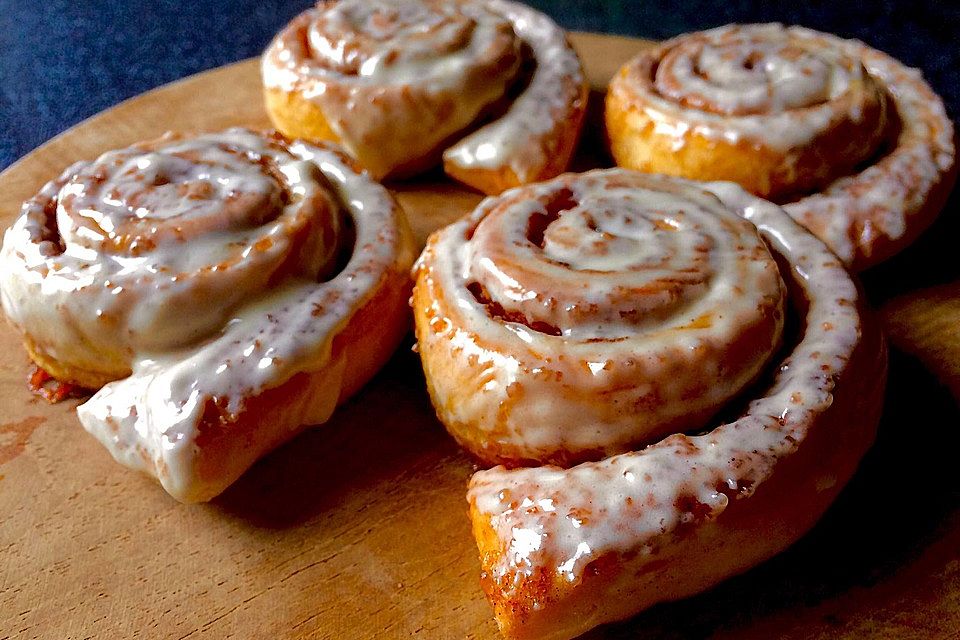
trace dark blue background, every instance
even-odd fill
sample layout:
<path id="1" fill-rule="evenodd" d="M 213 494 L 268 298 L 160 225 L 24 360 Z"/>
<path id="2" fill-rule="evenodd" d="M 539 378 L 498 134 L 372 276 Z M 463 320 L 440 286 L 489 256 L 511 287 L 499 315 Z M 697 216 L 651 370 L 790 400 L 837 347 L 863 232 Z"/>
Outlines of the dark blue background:
<path id="1" fill-rule="evenodd" d="M 307 0 L 239 0 L 223 2 L 84 0 L 0 0 L 0 169 L 64 129 L 124 99 L 186 75 L 259 54 L 276 31 L 293 16 L 311 3 Z M 596 0 L 529 0 L 567 28 L 657 38 L 725 23 L 776 20 L 804 25 L 862 39 L 923 70 L 932 84 L 947 100 L 954 120 L 960 110 L 960 48 L 954 40 L 960 26 L 960 3 L 889 0 L 873 2 L 828 2 L 813 0 L 795 3 L 756 0 L 630 0 L 623 2 Z"/>

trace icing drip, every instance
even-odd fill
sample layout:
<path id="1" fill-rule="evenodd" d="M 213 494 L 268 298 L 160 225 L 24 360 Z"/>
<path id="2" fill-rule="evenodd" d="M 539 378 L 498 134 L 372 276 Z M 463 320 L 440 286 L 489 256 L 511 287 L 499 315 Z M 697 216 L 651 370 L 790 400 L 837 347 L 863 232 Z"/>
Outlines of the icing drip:
<path id="1" fill-rule="evenodd" d="M 514 101 L 505 115 L 482 128 L 445 151 L 444 159 L 465 169 L 476 168 L 496 169 L 507 165 L 522 183 L 538 179 L 538 174 L 550 161 L 555 149 L 544 143 L 544 136 L 557 128 L 558 124 L 573 118 L 573 113 L 585 109 L 585 99 L 581 94 L 585 79 L 580 61 L 567 42 L 564 32 L 546 16 L 520 3 L 498 0 L 492 0 L 489 5 L 511 21 L 517 34 L 532 50 L 537 66 L 529 85 Z"/>

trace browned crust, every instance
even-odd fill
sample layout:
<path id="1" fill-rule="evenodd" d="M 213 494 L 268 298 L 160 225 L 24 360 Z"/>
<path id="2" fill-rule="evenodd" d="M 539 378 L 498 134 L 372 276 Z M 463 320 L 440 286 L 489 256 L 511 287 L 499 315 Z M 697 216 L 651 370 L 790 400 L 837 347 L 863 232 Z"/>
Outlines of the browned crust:
<path id="1" fill-rule="evenodd" d="M 509 434 L 524 426 L 513 417 L 514 410 L 528 402 L 532 393 L 546 393 L 564 406 L 573 408 L 601 424 L 616 421 L 631 410 L 628 403 L 642 400 L 632 392 L 636 386 L 636 375 L 625 369 L 621 376 L 601 385 L 590 386 L 565 375 L 574 364 L 586 368 L 587 364 L 560 353 L 558 362 L 531 370 L 530 360 L 543 361 L 543 355 L 530 351 L 520 352 L 480 336 L 457 309 L 448 304 L 449 296 L 440 281 L 431 274 L 433 243 L 429 241 L 418 270 L 411 300 L 421 360 L 429 393 L 438 418 L 458 444 L 486 466 L 501 465 L 511 468 L 549 464 L 565 467 L 636 449 L 654 440 L 701 423 L 709 417 L 709 413 L 691 411 L 674 421 L 665 422 L 655 431 L 647 431 L 592 447 L 582 447 L 563 441 L 538 449 L 509 443 Z M 516 360 L 521 368 L 506 397 L 482 404 L 477 398 L 489 364 L 475 358 L 463 358 L 460 345 L 447 338 L 438 340 L 430 335 L 438 327 L 455 330 L 461 339 L 480 346 L 485 352 Z M 727 366 L 737 370 L 756 356 L 759 345 L 770 344 L 768 317 L 754 325 L 746 326 L 735 342 L 727 346 Z M 462 406 L 467 400 L 479 405 L 467 413 Z"/>
<path id="2" fill-rule="evenodd" d="M 695 399 L 705 395 L 715 381 L 702 378 L 688 388 L 683 410 L 642 426 L 644 413 L 663 402 L 662 384 L 647 376 L 633 363 L 633 347 L 627 345 L 607 351 L 603 376 L 597 376 L 583 355 L 572 355 L 568 342 L 528 344 L 491 336 L 457 305 L 459 292 L 477 295 L 465 281 L 454 285 L 440 275 L 439 232 L 430 238 L 418 264 L 412 304 L 420 355 L 429 393 L 438 418 L 460 446 L 486 465 L 503 465 L 509 468 L 549 464 L 565 467 L 633 450 L 677 432 L 698 428 L 717 410 L 717 405 L 695 404 Z M 769 352 L 779 340 L 780 303 L 741 323 L 735 335 L 697 352 L 679 348 L 660 358 L 676 370 L 698 367 L 701 352 L 712 358 L 722 353 L 721 369 L 727 373 L 749 371 L 761 352 Z M 527 430 L 523 408 L 545 397 L 551 398 L 552 417 L 560 419 L 566 414 L 576 415 L 582 425 L 619 425 L 616 435 L 609 435 L 599 426 L 591 444 L 564 438 L 538 445 L 518 441 L 516 435 Z M 546 323 L 529 321 L 523 313 L 508 315 L 488 302 L 480 302 L 487 315 L 482 319 L 523 325 L 544 337 L 557 329 Z M 501 393 L 486 394 L 492 362 L 511 361 L 516 368 Z M 502 195 L 487 211 L 502 211 L 532 198 L 529 188 Z M 565 301 L 567 315 L 574 316 L 591 305 Z M 539 286 L 533 286 L 546 300 L 562 299 L 562 292 L 547 292 Z M 556 183 L 571 185 L 577 174 L 558 177 Z M 616 177 L 604 182 L 605 186 L 617 186 Z M 684 332 L 684 327 L 670 327 L 670 331 Z M 576 429 L 578 425 L 564 423 L 564 428 Z"/>
<path id="3" fill-rule="evenodd" d="M 97 389 L 113 381 L 130 375 L 130 368 L 98 371 L 75 366 L 58 360 L 46 353 L 42 346 L 35 342 L 27 332 L 23 337 L 24 346 L 30 359 L 53 378 L 60 382 L 71 384 L 87 389 Z M 110 364 L 106 360 L 103 364 Z"/>
<path id="4" fill-rule="evenodd" d="M 329 358 L 321 369 L 297 373 L 288 380 L 253 397 L 243 398 L 240 412 L 232 413 L 209 397 L 197 427 L 195 470 L 197 479 L 186 494 L 175 496 L 183 502 L 208 501 L 220 493 L 262 456 L 300 433 L 310 426 L 325 421 L 332 410 L 350 398 L 385 364 L 410 328 L 410 319 L 407 307 L 412 285 L 409 269 L 415 254 L 413 235 L 401 209 L 391 198 L 392 218 L 396 228 L 395 257 L 364 301 L 346 319 L 333 336 Z M 24 343 L 29 357 L 55 380 L 94 390 L 131 374 L 129 368 L 112 371 L 92 371 L 61 362 L 50 356 L 25 332 Z M 168 471 L 164 462 L 150 460 L 147 451 L 140 446 L 140 452 L 152 473 L 163 482 Z M 361 171 L 355 162 L 337 149 L 328 149 L 353 170 Z"/>
<path id="5" fill-rule="evenodd" d="M 328 365 L 319 370 L 299 373 L 280 385 L 243 401 L 243 410 L 237 414 L 227 414 L 210 400 L 197 429 L 197 483 L 190 495 L 178 498 L 189 502 L 208 501 L 242 474 L 256 459 L 299 434 L 308 426 L 325 420 L 330 408 L 342 404 L 358 391 L 388 360 L 411 326 L 407 306 L 412 282 L 403 264 L 398 268 L 387 273 L 368 300 L 351 315 L 345 326 L 334 338 Z M 95 390 L 110 382 L 129 375 L 129 371 L 112 374 L 83 370 L 60 362 L 47 355 L 26 335 L 24 341 L 30 358 L 56 380 Z M 401 256 L 412 252 L 412 239 L 405 227 L 401 232 Z M 157 467 L 156 472 L 161 477 L 166 471 Z"/>

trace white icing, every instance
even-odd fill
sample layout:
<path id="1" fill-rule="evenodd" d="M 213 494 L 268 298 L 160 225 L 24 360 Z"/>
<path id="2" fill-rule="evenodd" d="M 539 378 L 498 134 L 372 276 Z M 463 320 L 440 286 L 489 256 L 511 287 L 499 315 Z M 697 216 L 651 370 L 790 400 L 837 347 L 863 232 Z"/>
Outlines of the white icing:
<path id="1" fill-rule="evenodd" d="M 774 261 L 753 226 L 726 209 L 713 194 L 659 177 L 608 169 L 518 188 L 484 201 L 472 215 L 435 234 L 419 262 L 420 284 L 435 295 L 431 330 L 419 330 L 420 349 L 428 369 L 437 352 L 449 354 L 452 369 L 470 371 L 461 378 L 439 371 L 431 385 L 435 403 L 447 425 L 469 424 L 481 441 L 472 447 L 509 451 L 511 459 L 549 459 L 556 450 L 575 458 L 591 451 L 616 452 L 680 428 L 696 428 L 755 377 L 778 344 L 782 325 L 783 286 Z M 539 243 L 530 236 L 533 225 L 550 214 L 556 217 L 546 225 Z"/>
<path id="2" fill-rule="evenodd" d="M 820 192 L 784 206 L 788 213 L 815 233 L 847 264 L 870 261 L 870 249 L 877 238 L 900 239 L 906 234 L 915 217 L 921 217 L 932 194 L 953 170 L 955 160 L 954 129 L 941 100 L 924 81 L 918 70 L 909 68 L 887 55 L 854 41 L 840 41 L 851 55 L 859 55 L 871 75 L 882 82 L 893 99 L 900 120 L 901 130 L 892 151 L 858 174 L 839 179 Z"/>
<path id="3" fill-rule="evenodd" d="M 299 93 L 316 104 L 343 145 L 378 176 L 411 164 L 436 162 L 443 145 L 464 134 L 514 84 L 520 68 L 523 43 L 529 46 L 538 66 L 528 88 L 513 102 L 506 114 L 449 149 L 445 158 L 461 167 L 511 168 L 521 179 L 536 176 L 551 159 L 542 137 L 583 109 L 581 93 L 583 82 L 582 66 L 560 30 L 547 16 L 511 1 L 345 0 L 301 14 L 277 36 L 263 56 L 262 71 L 265 87 Z"/>
<path id="4" fill-rule="evenodd" d="M 583 70 L 579 59 L 568 43 L 564 31 L 545 15 L 519 3 L 505 0 L 492 0 L 489 5 L 511 21 L 518 36 L 529 45 L 537 62 L 537 67 L 527 88 L 512 104 L 504 116 L 467 137 L 444 152 L 444 159 L 465 169 L 477 168 L 492 169 L 508 166 L 522 183 L 537 179 L 541 170 L 550 160 L 551 149 L 543 145 L 544 135 L 551 132 L 561 123 L 572 118 L 575 111 L 586 109 L 581 93 L 584 82 Z"/>
<path id="5" fill-rule="evenodd" d="M 841 265 L 821 243 L 798 227 L 779 207 L 753 197 L 730 183 L 695 183 L 674 179 L 684 189 L 713 191 L 729 207 L 756 225 L 767 243 L 789 263 L 791 276 L 804 290 L 809 301 L 802 338 L 782 364 L 771 387 L 750 404 L 741 418 L 698 436 L 673 435 L 645 449 L 566 469 L 547 467 L 507 470 L 501 467 L 479 472 L 471 480 L 468 499 L 490 523 L 505 552 L 491 568 L 491 578 L 506 598 L 529 575 L 546 572 L 575 583 L 580 580 L 588 563 L 609 553 L 650 553 L 682 524 L 696 523 L 693 514 L 678 507 L 690 496 L 707 510 L 706 521 L 715 519 L 728 505 L 732 495 L 745 500 L 774 471 L 778 461 L 803 444 L 813 420 L 831 404 L 835 376 L 843 371 L 861 336 L 856 287 Z"/>
<path id="6" fill-rule="evenodd" d="M 471 124 L 486 107 L 502 96 L 520 66 L 520 48 L 508 22 L 478 2 L 424 2 L 420 0 L 348 0 L 306 11 L 279 33 L 264 55 L 262 69 L 265 87 L 300 93 L 319 106 L 342 145 L 377 177 L 413 161 L 427 161 L 439 155 L 439 145 Z"/>
<path id="7" fill-rule="evenodd" d="M 744 33 L 739 30 L 716 30 L 684 38 L 666 46 L 655 73 L 654 84 L 659 93 L 677 102 L 692 103 L 705 110 L 731 115 L 779 112 L 813 106 L 835 99 L 848 91 L 852 81 L 862 81 L 863 69 L 859 64 L 829 49 L 802 48 L 798 41 L 789 39 L 787 32 L 773 25 L 766 25 Z"/>
<path id="8" fill-rule="evenodd" d="M 684 127 L 676 132 L 679 140 L 687 131 L 733 143 L 741 140 L 759 142 L 773 149 L 784 151 L 808 144 L 838 118 L 837 101 L 848 96 L 851 87 L 862 87 L 867 76 L 861 62 L 839 45 L 844 40 L 803 28 L 768 24 L 763 25 L 729 25 L 667 41 L 655 51 L 639 57 L 630 63 L 628 75 L 631 90 L 641 97 L 647 115 L 655 122 L 671 128 L 681 121 Z"/>
<path id="9" fill-rule="evenodd" d="M 197 426 L 209 401 L 231 415 L 243 413 L 245 400 L 284 383 L 298 372 L 322 370 L 330 364 L 330 342 L 387 273 L 404 269 L 396 206 L 383 188 L 350 168 L 334 150 L 273 140 L 243 129 L 191 138 L 171 138 L 107 153 L 91 164 L 77 163 L 25 204 L 22 216 L 3 238 L 1 288 L 5 312 L 47 354 L 64 363 L 103 372 L 104 361 L 114 370 L 132 369 L 131 375 L 108 384 L 77 409 L 82 424 L 124 464 L 156 474 L 169 493 L 183 500 L 220 483 L 215 495 L 235 478 L 198 478 Z M 342 247 L 343 223 L 349 217 L 356 232 L 355 249 L 346 267 L 325 282 Z M 44 212 L 56 206 L 56 228 Z M 94 222 L 99 233 L 81 234 Z M 63 242 L 67 249 L 61 254 L 54 243 Z"/>

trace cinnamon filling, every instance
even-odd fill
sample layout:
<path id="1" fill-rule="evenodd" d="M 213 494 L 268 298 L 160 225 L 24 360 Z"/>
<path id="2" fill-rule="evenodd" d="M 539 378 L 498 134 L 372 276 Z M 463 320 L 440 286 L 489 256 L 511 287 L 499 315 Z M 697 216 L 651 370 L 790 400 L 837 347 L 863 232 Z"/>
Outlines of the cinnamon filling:
<path id="1" fill-rule="evenodd" d="M 551 195 L 550 199 L 545 204 L 545 211 L 532 214 L 529 220 L 526 236 L 529 241 L 541 249 L 544 249 L 544 236 L 547 228 L 560 217 L 562 213 L 576 207 L 578 203 L 570 189 L 564 188 Z"/>
<path id="2" fill-rule="evenodd" d="M 540 333 L 553 336 L 562 336 L 562 330 L 546 322 L 528 319 L 523 313 L 507 310 L 499 303 L 491 299 L 485 288 L 479 283 L 475 281 L 468 284 L 467 288 L 479 304 L 484 306 L 489 316 L 505 322 L 520 324 Z"/>

